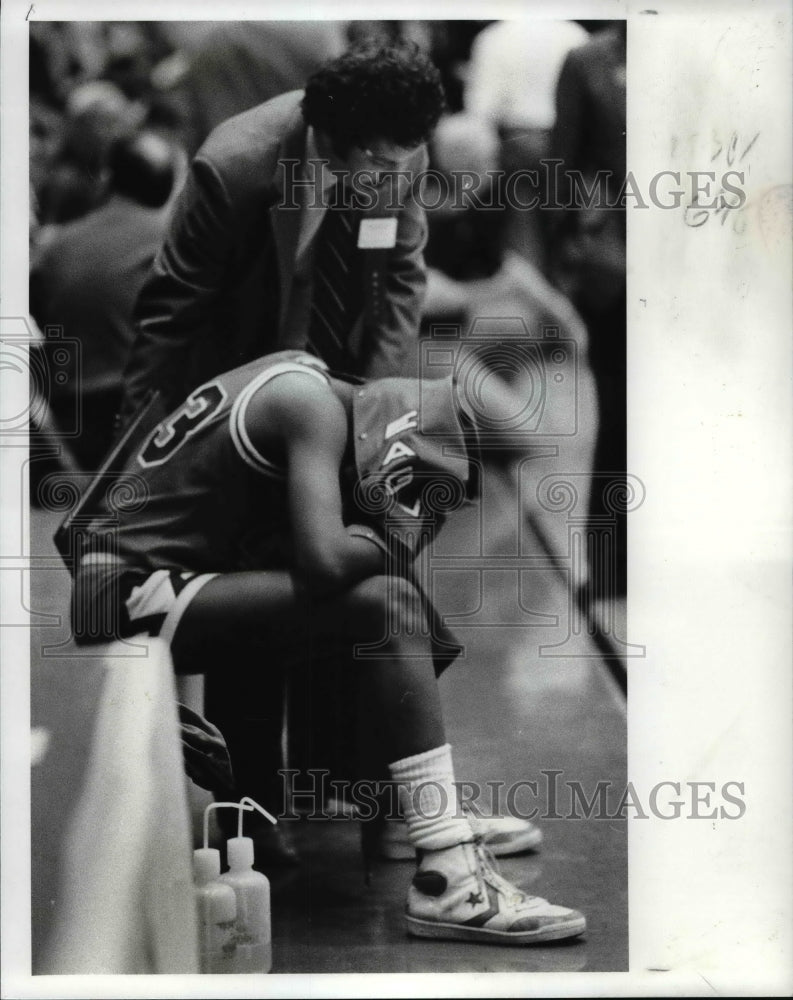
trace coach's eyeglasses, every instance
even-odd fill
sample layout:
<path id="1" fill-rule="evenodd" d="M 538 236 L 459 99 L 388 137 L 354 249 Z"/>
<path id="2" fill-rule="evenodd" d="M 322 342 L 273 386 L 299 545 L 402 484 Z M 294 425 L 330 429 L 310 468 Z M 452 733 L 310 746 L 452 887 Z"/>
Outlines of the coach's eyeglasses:
<path id="1" fill-rule="evenodd" d="M 359 147 L 360 151 L 368 162 L 373 166 L 385 170 L 398 170 L 402 164 L 402 161 L 389 158 L 364 147 Z"/>
<path id="2" fill-rule="evenodd" d="M 419 147 L 403 147 L 383 140 L 381 149 L 373 149 L 366 147 L 357 147 L 358 151 L 369 166 L 374 169 L 385 171 L 398 171 L 404 169 Z"/>

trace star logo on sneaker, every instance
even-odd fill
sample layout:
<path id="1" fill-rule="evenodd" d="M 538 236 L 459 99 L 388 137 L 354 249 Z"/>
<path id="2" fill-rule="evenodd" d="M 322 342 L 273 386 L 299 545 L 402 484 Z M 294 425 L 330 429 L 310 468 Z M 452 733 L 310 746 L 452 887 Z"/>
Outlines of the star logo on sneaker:
<path id="1" fill-rule="evenodd" d="M 486 883 L 484 883 L 484 889 L 487 895 L 487 908 L 478 914 L 465 921 L 464 924 L 468 926 L 483 926 L 500 912 L 498 900 L 498 894 Z M 475 894 L 472 892 L 469 896 L 467 901 L 470 901 L 471 897 L 475 895 L 480 896 L 480 902 L 485 902 L 481 898 L 481 891 Z"/>
<path id="2" fill-rule="evenodd" d="M 476 906 L 477 904 L 481 904 L 483 900 L 481 892 L 470 892 L 466 900 L 471 906 Z"/>

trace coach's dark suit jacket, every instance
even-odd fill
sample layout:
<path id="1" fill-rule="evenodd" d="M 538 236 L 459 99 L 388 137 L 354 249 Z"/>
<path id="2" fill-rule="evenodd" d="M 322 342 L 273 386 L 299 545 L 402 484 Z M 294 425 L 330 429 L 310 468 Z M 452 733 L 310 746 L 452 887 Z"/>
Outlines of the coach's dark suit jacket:
<path id="1" fill-rule="evenodd" d="M 213 375 L 280 348 L 304 346 L 311 298 L 311 277 L 296 278 L 295 260 L 302 210 L 278 206 L 289 202 L 292 192 L 284 190 L 283 161 L 304 162 L 306 130 L 299 107 L 303 92 L 295 90 L 226 121 L 211 134 L 194 159 L 184 189 L 177 201 L 165 242 L 139 298 L 136 310 L 137 335 L 126 372 L 126 415 L 139 406 L 151 386 L 163 389 L 166 403 L 178 403 L 188 391 Z M 413 360 L 425 280 L 422 251 L 427 234 L 424 211 L 410 197 L 399 212 L 397 242 L 377 280 L 380 315 L 359 323 L 350 338 L 354 373 L 369 377 L 407 373 Z M 420 149 L 409 167 L 417 173 L 426 168 L 426 152 Z M 374 214 L 388 214 L 382 205 Z"/>

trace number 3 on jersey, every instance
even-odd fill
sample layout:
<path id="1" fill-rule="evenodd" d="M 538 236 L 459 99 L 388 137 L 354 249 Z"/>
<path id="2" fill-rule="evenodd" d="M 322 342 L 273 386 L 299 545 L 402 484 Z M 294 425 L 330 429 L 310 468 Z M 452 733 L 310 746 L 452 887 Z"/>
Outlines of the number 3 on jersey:
<path id="1" fill-rule="evenodd" d="M 138 461 L 142 467 L 157 466 L 169 460 L 181 447 L 184 443 L 212 418 L 226 399 L 226 392 L 216 381 L 197 388 L 178 409 L 172 413 L 153 430 L 146 443 L 138 456 Z"/>

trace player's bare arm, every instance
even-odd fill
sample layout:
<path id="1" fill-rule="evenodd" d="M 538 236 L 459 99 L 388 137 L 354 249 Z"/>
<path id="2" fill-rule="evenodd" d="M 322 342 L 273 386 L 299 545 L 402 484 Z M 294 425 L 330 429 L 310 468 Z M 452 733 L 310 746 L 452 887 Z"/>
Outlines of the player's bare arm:
<path id="1" fill-rule="evenodd" d="M 270 383 L 251 400 L 246 417 L 249 432 L 257 445 L 272 450 L 275 446 L 285 457 L 288 470 L 288 501 L 292 528 L 294 560 L 292 571 L 298 583 L 315 596 L 336 593 L 384 570 L 384 557 L 380 547 L 363 537 L 350 534 L 344 523 L 340 478 L 340 470 L 348 435 L 348 420 L 345 408 L 329 386 L 303 374 L 296 373 L 281 376 Z"/>

